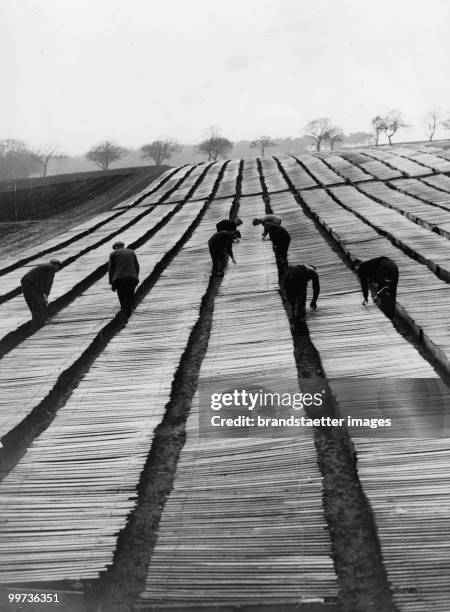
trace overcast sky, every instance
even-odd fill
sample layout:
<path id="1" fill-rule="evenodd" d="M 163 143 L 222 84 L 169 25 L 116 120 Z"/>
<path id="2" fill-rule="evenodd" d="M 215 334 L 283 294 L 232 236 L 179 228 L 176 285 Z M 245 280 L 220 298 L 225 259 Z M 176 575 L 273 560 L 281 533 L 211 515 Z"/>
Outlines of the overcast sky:
<path id="1" fill-rule="evenodd" d="M 326 115 L 346 131 L 369 131 L 371 117 L 397 107 L 402 110 L 407 121 L 416 125 L 403 135 L 405 139 L 424 138 L 421 119 L 426 111 L 436 106 L 450 117 L 450 0 L 221 0 L 0 0 L 0 51 L 3 85 L 0 100 L 0 138 L 20 138 L 33 147 L 56 142 L 67 154 L 81 154 L 98 141 L 109 138 L 126 147 L 138 147 L 159 137 L 172 137 L 184 143 L 198 143 L 209 126 L 218 126 L 222 134 L 231 140 L 252 139 L 262 134 L 278 137 L 300 137 L 307 120 Z"/>

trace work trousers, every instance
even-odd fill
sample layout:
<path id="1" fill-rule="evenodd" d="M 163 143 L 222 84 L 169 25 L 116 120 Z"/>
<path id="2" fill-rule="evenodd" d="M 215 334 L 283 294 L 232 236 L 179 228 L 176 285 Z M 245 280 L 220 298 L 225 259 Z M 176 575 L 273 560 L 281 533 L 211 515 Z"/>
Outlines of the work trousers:
<path id="1" fill-rule="evenodd" d="M 286 294 L 291 310 L 291 315 L 294 322 L 303 318 L 306 316 L 307 287 L 308 279 L 307 272 L 302 270 L 290 270 L 286 275 L 284 283 Z"/>
<path id="2" fill-rule="evenodd" d="M 289 238 L 277 241 L 278 242 L 273 242 L 275 254 L 275 256 L 279 264 L 283 265 L 287 264 L 287 254 L 290 242 L 290 236 Z"/>
<path id="3" fill-rule="evenodd" d="M 132 277 L 123 277 L 125 278 L 120 278 L 114 281 L 113 285 L 113 289 L 117 291 L 118 298 L 122 309 L 123 310 L 129 313 L 130 312 L 134 302 L 135 287 L 137 286 L 138 280 Z"/>
<path id="4" fill-rule="evenodd" d="M 47 302 L 43 293 L 32 283 L 25 280 L 21 282 L 23 296 L 31 312 L 33 322 L 40 324 L 45 321 L 47 314 Z"/>
<path id="5" fill-rule="evenodd" d="M 221 276 L 223 276 L 228 259 L 228 255 L 223 248 L 215 248 L 214 246 L 210 246 L 209 248 L 213 266 L 212 273 Z"/>
<path id="6" fill-rule="evenodd" d="M 379 268 L 375 274 L 373 274 L 371 279 L 376 291 L 380 293 L 376 300 L 380 307 L 387 316 L 392 317 L 395 315 L 397 288 L 399 275 L 398 268 L 394 262 L 390 261 L 385 261 Z"/>

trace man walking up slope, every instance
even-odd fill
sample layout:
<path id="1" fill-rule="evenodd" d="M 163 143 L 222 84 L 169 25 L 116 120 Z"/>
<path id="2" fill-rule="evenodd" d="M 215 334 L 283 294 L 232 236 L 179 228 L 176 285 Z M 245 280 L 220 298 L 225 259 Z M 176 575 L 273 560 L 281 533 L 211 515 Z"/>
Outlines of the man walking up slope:
<path id="1" fill-rule="evenodd" d="M 135 288 L 139 281 L 139 264 L 135 252 L 131 249 L 125 247 L 123 242 L 117 242 L 113 244 L 113 250 L 110 255 L 109 260 L 109 282 L 113 291 L 117 291 L 118 298 L 123 311 L 130 315 L 134 299 Z"/>

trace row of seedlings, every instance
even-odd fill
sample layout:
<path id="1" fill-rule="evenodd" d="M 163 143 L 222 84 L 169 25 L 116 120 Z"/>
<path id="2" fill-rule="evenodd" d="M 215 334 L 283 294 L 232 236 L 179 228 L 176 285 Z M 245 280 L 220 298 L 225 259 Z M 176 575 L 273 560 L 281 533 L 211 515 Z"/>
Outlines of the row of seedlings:
<path id="1" fill-rule="evenodd" d="M 438 205 L 431 205 L 417 198 L 401 192 L 381 182 L 375 182 L 357 186 L 362 192 L 377 202 L 389 208 L 396 210 L 417 224 L 422 226 L 446 238 L 450 238 L 450 211 Z"/>
<path id="2" fill-rule="evenodd" d="M 112 210 L 128 209 L 128 207 L 137 205 L 144 199 L 148 197 L 160 189 L 162 189 L 166 182 L 177 176 L 181 179 L 184 175 L 183 170 L 189 170 L 190 166 L 187 165 L 180 168 L 170 168 L 155 179 L 147 186 L 134 195 L 120 201 L 119 203 L 112 207 Z"/>
<path id="3" fill-rule="evenodd" d="M 372 228 L 350 212 L 342 208 L 324 191 L 305 192 L 301 193 L 304 203 L 321 224 L 326 228 L 352 261 L 356 259 L 362 261 L 379 256 L 387 256 L 395 261 L 400 270 L 400 281 L 397 296 L 397 312 L 411 324 L 434 356 L 445 367 L 449 366 L 450 344 L 450 333 L 447 329 L 445 305 L 449 302 L 449 286 L 441 281 L 425 267 L 409 257 L 395 247 Z"/>
<path id="4" fill-rule="evenodd" d="M 207 199 L 212 191 L 208 182 L 202 182 L 195 192 L 195 200 Z M 221 163 L 215 162 L 210 168 L 208 172 L 208 177 L 209 181 L 216 181 L 219 177 L 223 170 L 223 162 Z"/>
<path id="5" fill-rule="evenodd" d="M 201 165 L 190 165 L 186 166 L 183 166 L 177 169 L 163 185 L 159 188 L 157 192 L 151 194 L 141 203 L 138 205 L 145 207 L 150 205 L 159 203 L 162 200 L 166 200 L 168 195 L 169 195 L 182 184 L 184 180 L 191 175 L 193 171 L 198 171 Z M 205 168 L 203 165 L 203 171 Z"/>
<path id="6" fill-rule="evenodd" d="M 345 183 L 345 179 L 344 179 L 326 165 L 324 161 L 312 155 L 304 154 L 295 156 L 294 157 L 301 166 L 317 181 L 319 185 L 323 185 L 327 186 Z"/>
<path id="7" fill-rule="evenodd" d="M 402 157 L 393 153 L 390 149 L 381 151 L 381 150 L 370 149 L 364 151 L 368 156 L 383 162 L 384 164 L 408 177 L 421 177 L 433 174 L 433 170 L 414 161 L 409 158 Z"/>
<path id="8" fill-rule="evenodd" d="M 425 181 L 424 182 L 433 187 L 439 190 L 449 193 L 450 191 L 450 176 L 448 176 L 443 174 L 439 174 L 422 180 Z"/>
<path id="9" fill-rule="evenodd" d="M 22 266 L 31 261 L 53 252 L 81 239 L 97 230 L 114 219 L 123 215 L 129 208 L 134 206 L 149 194 L 153 193 L 159 190 L 161 185 L 163 185 L 174 172 L 173 169 L 164 173 L 148 185 L 145 189 L 126 200 L 120 203 L 123 210 L 112 212 L 116 207 L 98 214 L 83 222 L 74 226 L 63 233 L 56 236 L 41 243 L 37 252 L 35 246 L 27 247 L 21 250 L 19 261 L 16 257 L 2 258 L 2 266 L 0 270 L 0 275 L 4 276 L 12 270 Z"/>
<path id="10" fill-rule="evenodd" d="M 3 358 L 0 379 L 1 388 L 11 393 L 2 395 L 0 418 L 0 434 L 4 435 L 30 413 L 34 406 L 38 405 L 53 387 L 60 376 L 67 369 L 82 355 L 105 326 L 114 318 L 120 306 L 108 283 L 108 276 L 104 276 L 62 310 L 48 320 L 45 326 L 24 341 Z M 141 268 L 140 274 L 141 282 L 150 274 L 161 259 L 166 250 L 176 243 L 186 228 L 184 223 L 193 221 L 199 210 L 187 211 L 183 210 L 170 219 L 165 226 L 146 243 L 136 250 Z M 128 242 L 140 236 L 145 227 L 139 226 L 124 233 L 123 238 Z M 158 208 L 156 214 L 166 209 Z"/>
<path id="11" fill-rule="evenodd" d="M 364 153 L 364 151 L 343 150 L 339 152 L 341 156 L 359 167 L 374 177 L 379 180 L 386 181 L 393 178 L 398 178 L 402 176 L 401 172 L 393 169 L 383 163 L 382 161 L 373 159 Z"/>
<path id="12" fill-rule="evenodd" d="M 400 156 L 407 157 L 413 161 L 431 169 L 436 172 L 446 172 L 450 171 L 450 163 L 447 159 L 440 157 L 441 149 L 435 148 L 432 152 L 429 148 L 423 149 L 410 149 L 398 147 L 393 147 L 392 152 Z"/>
<path id="13" fill-rule="evenodd" d="M 400 192 L 416 197 L 429 204 L 438 206 L 450 212 L 450 178 L 444 175 L 436 175 L 422 180 L 412 179 L 402 179 L 393 181 L 389 184 Z"/>
<path id="14" fill-rule="evenodd" d="M 163 201 L 166 203 L 171 203 L 184 201 L 188 196 L 191 190 L 204 172 L 208 170 L 208 176 L 212 176 L 215 181 L 224 162 L 220 163 L 215 162 L 211 164 L 200 164 L 194 168 L 185 181 Z"/>
<path id="15" fill-rule="evenodd" d="M 76 259 L 69 265 L 62 268 L 55 275 L 50 297 L 50 306 L 66 295 L 76 293 L 77 285 L 96 272 L 105 272 L 105 268 L 111 248 L 111 242 L 105 242 Z M 115 235 L 128 244 L 134 242 L 165 218 L 170 219 L 171 213 L 177 205 L 173 204 L 150 209 L 148 214 L 120 233 L 122 226 L 117 219 L 117 229 L 119 233 Z M 27 305 L 21 294 L 0 305 L 0 312 L 2 316 L 0 322 L 0 338 L 4 338 L 8 334 L 14 332 L 19 326 L 23 325 L 31 319 L 31 315 Z"/>
<path id="16" fill-rule="evenodd" d="M 228 163 L 225 169 L 224 173 L 222 177 L 215 196 L 216 199 L 227 198 L 231 197 L 234 195 L 236 188 L 236 183 L 238 178 L 240 161 L 238 160 L 233 160 Z"/>
<path id="17" fill-rule="evenodd" d="M 275 167 L 271 158 L 263 158 L 259 160 L 264 173 L 265 182 L 267 191 L 270 193 L 285 191 L 289 189 L 288 185 L 283 176 L 279 172 L 275 165 Z"/>
<path id="18" fill-rule="evenodd" d="M 50 426 L 33 443 L 23 458 L 4 480 L 0 488 L 3 522 L 0 562 L 2 583 L 80 580 L 97 577 L 112 561 L 118 531 L 123 528 L 127 515 L 136 503 L 136 486 L 149 449 L 155 428 L 161 420 L 170 395 L 172 379 L 197 316 L 202 294 L 208 285 L 209 257 L 205 244 L 214 227 L 230 206 L 226 201 L 208 210 L 199 201 L 185 206 L 169 225 L 152 240 L 140 256 L 144 274 L 148 275 L 158 258 L 201 220 L 200 225 L 160 277 L 148 296 L 136 307 L 126 327 L 113 338 L 75 389 Z"/>
<path id="19" fill-rule="evenodd" d="M 63 246 L 53 251 L 51 257 L 61 260 L 65 264 L 65 268 L 57 275 L 60 279 L 68 273 L 67 265 L 77 260 L 83 259 L 83 255 L 90 252 L 98 253 L 98 249 L 107 241 L 112 240 L 114 236 L 143 219 L 153 209 L 152 205 L 148 211 L 143 211 L 133 206 L 103 225 L 93 233 L 89 233 L 73 244 L 69 240 L 69 245 L 65 239 L 70 236 L 70 232 L 64 234 Z M 37 262 L 33 262 L 12 271 L 2 278 L 2 298 L 15 297 L 20 291 L 20 278 Z M 4 315 L 4 319 L 12 315 L 17 326 L 30 318 L 23 299 L 17 299 L 11 304 L 0 306 L 0 310 Z M 52 295 L 52 302 L 56 298 L 54 289 Z M 12 329 L 9 325 L 3 335 Z M 66 283 L 67 290 L 71 288 L 70 283 Z"/>
<path id="20" fill-rule="evenodd" d="M 257 159 L 245 159 L 242 174 L 242 186 L 241 195 L 244 196 L 258 194 L 262 192 L 262 188 L 261 184 L 257 170 Z"/>
<path id="21" fill-rule="evenodd" d="M 450 603 L 450 592 L 446 560 L 450 552 L 450 529 L 447 475 L 450 458 L 449 440 L 429 440 L 436 427 L 436 416 L 450 399 L 448 390 L 428 363 L 395 329 L 375 306 L 361 307 L 358 280 L 325 241 L 291 195 L 280 194 L 271 198 L 271 206 L 275 214 L 280 215 L 293 238 L 290 250 L 290 263 L 315 263 L 322 283 L 318 310 L 310 313 L 307 320 L 309 331 L 335 395 L 345 424 L 348 416 L 359 418 L 392 418 L 392 425 L 386 430 L 350 428 L 357 453 L 359 477 L 374 512 L 384 561 L 394 598 L 400 611 L 447 610 Z M 438 393 L 429 395 L 423 385 L 415 386 L 418 378 L 427 380 Z"/>
<path id="22" fill-rule="evenodd" d="M 300 190 L 318 188 L 320 187 L 319 183 L 302 167 L 294 157 L 290 156 L 283 156 L 285 155 L 279 157 L 283 160 L 283 164 L 289 174 L 290 180 L 295 189 Z M 268 189 L 269 193 L 270 189 Z"/>
<path id="23" fill-rule="evenodd" d="M 58 379 L 89 347 L 101 331 L 115 316 L 119 308 L 115 297 L 111 293 L 106 274 L 49 320 L 46 325 L 24 341 L 3 358 L 0 376 L 0 385 L 13 394 L 1 399 L 0 435 L 4 435 L 23 420 L 49 393 Z M 168 250 L 176 245 L 202 208 L 202 203 L 198 202 L 188 210 L 183 209 L 174 215 L 179 208 L 175 203 L 157 207 L 137 225 L 128 229 L 121 237 L 126 244 L 137 244 L 137 254 L 141 267 L 140 278 L 144 279 L 149 276 Z M 139 239 L 158 228 L 158 221 L 162 226 L 149 240 L 141 245 Z M 91 271 L 98 257 L 90 252 L 86 272 Z M 63 282 L 73 285 L 75 280 L 69 276 L 74 267 L 69 267 Z M 57 284 L 59 275 L 55 276 L 55 293 L 66 288 Z M 104 245 L 103 261 L 107 258 L 108 247 Z M 25 373 L 23 368 L 24 363 L 28 365 Z"/>
<path id="24" fill-rule="evenodd" d="M 260 228 L 251 227 L 251 218 L 264 215 L 264 203 L 261 197 L 241 198 L 239 213 L 246 226 L 245 236 L 235 248 L 237 265 L 229 265 L 215 302 L 212 329 L 206 356 L 202 364 L 198 389 L 187 424 L 187 439 L 181 454 L 173 488 L 162 515 L 145 588 L 136 607 L 146 609 L 156 605 L 193 607 L 240 606 L 282 606 L 324 603 L 331 610 L 337 593 L 337 582 L 331 557 L 331 548 L 322 506 L 322 481 L 311 431 L 307 429 L 281 434 L 277 428 L 240 428 L 241 437 L 231 431 L 217 430 L 210 423 L 211 415 L 227 418 L 231 410 L 212 411 L 210 406 L 211 394 L 236 389 L 260 389 L 259 385 L 274 392 L 299 390 L 290 330 L 278 291 L 277 271 L 269 243 L 261 241 Z"/>
<path id="25" fill-rule="evenodd" d="M 381 205 L 352 186 L 345 186 L 330 189 L 330 193 L 337 202 L 360 218 L 389 239 L 400 249 L 416 258 L 420 262 L 426 265 L 438 276 L 445 280 L 450 280 L 450 255 L 447 238 L 431 232 L 426 228 L 420 226 L 396 211 Z"/>
<path id="26" fill-rule="evenodd" d="M 322 155 L 321 157 L 326 164 L 340 176 L 349 182 L 354 183 L 373 180 L 373 176 L 366 170 L 358 167 L 343 157 L 336 155 Z"/>

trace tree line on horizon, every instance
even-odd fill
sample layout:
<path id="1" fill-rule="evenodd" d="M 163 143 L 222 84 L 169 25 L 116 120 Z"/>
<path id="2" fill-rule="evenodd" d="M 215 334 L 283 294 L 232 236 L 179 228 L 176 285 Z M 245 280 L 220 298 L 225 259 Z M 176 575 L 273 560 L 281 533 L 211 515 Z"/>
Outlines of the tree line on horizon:
<path id="1" fill-rule="evenodd" d="M 52 144 L 46 145 L 39 149 L 30 149 L 23 141 L 15 139 L 0 139 L 0 180 L 8 180 L 12 178 L 27 177 L 37 171 L 42 172 L 42 176 L 46 176 L 50 162 L 53 160 L 62 160 L 67 158 L 67 155 L 60 151 L 58 147 Z"/>
<path id="2" fill-rule="evenodd" d="M 364 140 L 378 146 L 383 135 L 391 145 L 392 139 L 399 130 L 410 127 L 399 110 L 394 109 L 383 115 L 376 115 L 371 122 L 372 132 L 357 132 L 346 137 L 343 130 L 326 117 L 322 117 L 309 121 L 305 127 L 303 136 L 309 139 L 310 148 L 319 152 L 325 144 L 331 152 L 338 143 L 345 142 L 358 145 Z M 21 177 L 25 178 L 38 171 L 46 177 L 50 162 L 69 158 L 55 145 L 46 145 L 39 149 L 29 149 L 23 141 L 12 139 L 0 140 L 0 180 L 8 180 Z M 195 152 L 206 157 L 209 162 L 228 156 L 235 144 L 222 135 L 217 127 L 210 127 L 201 143 L 195 146 Z M 90 148 L 85 155 L 85 159 L 95 164 L 102 170 L 108 170 L 110 165 L 126 156 L 130 151 L 109 140 L 105 140 Z M 141 146 L 139 150 L 142 159 L 152 159 L 155 165 L 161 165 L 183 149 L 183 146 L 174 140 L 161 138 Z M 431 143 L 438 127 L 450 131 L 450 118 L 444 119 L 437 110 L 431 109 L 423 118 L 425 134 Z M 262 158 L 268 149 L 279 146 L 278 142 L 267 135 L 261 135 L 249 143 L 249 147 L 256 150 Z"/>

